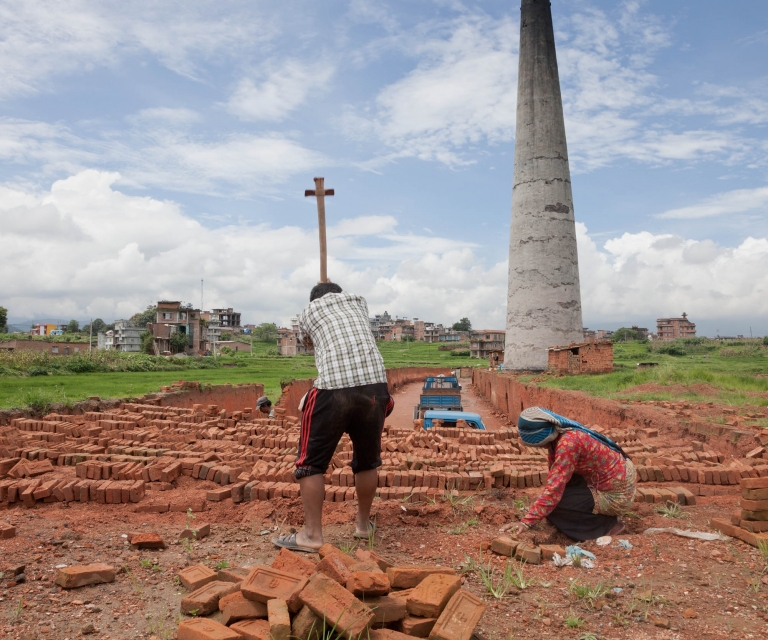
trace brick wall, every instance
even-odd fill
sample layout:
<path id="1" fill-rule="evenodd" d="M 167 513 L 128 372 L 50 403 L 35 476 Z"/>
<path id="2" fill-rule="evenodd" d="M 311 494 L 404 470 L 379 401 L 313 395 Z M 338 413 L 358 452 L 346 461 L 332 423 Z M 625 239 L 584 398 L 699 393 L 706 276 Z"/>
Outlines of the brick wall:
<path id="1" fill-rule="evenodd" d="M 585 424 L 606 427 L 637 428 L 654 428 L 665 434 L 670 433 L 709 442 L 725 451 L 730 451 L 735 455 L 742 456 L 755 445 L 754 433 L 746 431 L 741 431 L 736 428 L 693 420 L 679 420 L 660 413 L 654 408 L 637 405 L 625 405 L 613 400 L 589 396 L 581 392 L 539 387 L 534 384 L 522 384 L 512 375 L 480 369 L 473 369 L 473 385 L 477 393 L 488 400 L 498 410 L 506 414 L 515 425 L 522 409 L 534 406 L 541 406 Z"/>
<path id="2" fill-rule="evenodd" d="M 0 343 L 0 349 L 32 351 L 40 353 L 48 353 L 54 355 L 72 355 L 76 353 L 83 353 L 89 350 L 89 343 L 60 342 L 51 342 L 40 340 L 12 340 Z"/>
<path id="3" fill-rule="evenodd" d="M 574 344 L 567 347 L 553 347 L 548 350 L 548 368 L 550 372 L 570 375 L 583 374 L 608 373 L 613 371 L 613 344 L 609 341 Z"/>

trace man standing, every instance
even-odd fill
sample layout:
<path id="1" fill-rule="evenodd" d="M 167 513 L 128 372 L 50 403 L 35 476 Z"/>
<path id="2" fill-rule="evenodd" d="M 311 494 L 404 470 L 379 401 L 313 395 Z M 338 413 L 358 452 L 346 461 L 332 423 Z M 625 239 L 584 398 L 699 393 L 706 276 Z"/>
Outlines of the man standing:
<path id="1" fill-rule="evenodd" d="M 385 417 L 391 413 L 395 402 L 389 395 L 385 368 L 370 328 L 367 304 L 363 298 L 346 293 L 336 284 L 327 282 L 316 285 L 311 292 L 309 305 L 299 316 L 299 332 L 313 343 L 318 374 L 314 387 L 304 398 L 299 446 L 294 474 L 299 480 L 305 519 L 304 529 L 296 533 L 283 535 L 272 540 L 275 545 L 293 550 L 313 552 L 323 546 L 322 511 L 325 494 L 324 475 L 343 433 L 348 433 L 353 445 L 352 469 L 354 473 L 358 504 L 355 537 L 366 538 L 376 529 L 370 519 L 370 512 L 378 481 L 378 469 L 381 465 L 381 436 Z"/>

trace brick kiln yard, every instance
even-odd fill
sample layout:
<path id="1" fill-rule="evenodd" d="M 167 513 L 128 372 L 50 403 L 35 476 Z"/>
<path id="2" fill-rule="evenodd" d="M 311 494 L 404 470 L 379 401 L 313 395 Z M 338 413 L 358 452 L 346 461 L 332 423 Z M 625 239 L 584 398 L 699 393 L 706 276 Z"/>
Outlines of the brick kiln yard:
<path id="1" fill-rule="evenodd" d="M 762 637 L 768 628 L 768 552 L 757 549 L 768 517 L 768 463 L 751 421 L 768 417 L 766 410 L 753 408 L 722 426 L 704 420 L 718 407 L 685 403 L 619 404 L 574 393 L 522 385 L 511 377 L 476 371 L 470 400 L 495 430 L 483 433 L 441 427 L 425 433 L 399 420 L 385 429 L 379 495 L 374 507 L 378 531 L 374 541 L 352 541 L 355 500 L 349 469 L 350 443 L 342 441 L 327 478 L 326 529 L 328 546 L 320 556 L 279 554 L 268 539 L 302 523 L 300 497 L 290 474 L 298 435 L 295 401 L 310 384 L 299 380 L 285 390 L 277 420 L 264 419 L 247 409 L 260 391 L 259 385 L 207 390 L 177 388 L 130 402 L 90 403 L 71 414 L 32 418 L 4 416 L 0 439 L 0 636 L 8 638 L 174 638 L 212 638 L 309 636 L 313 613 L 342 614 L 352 636 L 368 622 L 373 630 L 360 637 L 387 640 L 403 638 L 392 631 L 447 640 L 519 637 L 691 638 Z M 627 533 L 603 547 L 591 542 L 580 546 L 596 556 L 595 567 L 556 567 L 549 557 L 570 543 L 546 523 L 514 540 L 500 538 L 499 525 L 514 519 L 537 494 L 547 472 L 544 456 L 520 446 L 509 419 L 515 408 L 536 402 L 581 419 L 615 438 L 635 460 L 642 481 Z M 723 540 L 706 541 L 643 531 L 654 526 L 727 533 Z M 77 566 L 104 563 L 85 574 Z M 210 621 L 233 623 L 229 632 Z"/>

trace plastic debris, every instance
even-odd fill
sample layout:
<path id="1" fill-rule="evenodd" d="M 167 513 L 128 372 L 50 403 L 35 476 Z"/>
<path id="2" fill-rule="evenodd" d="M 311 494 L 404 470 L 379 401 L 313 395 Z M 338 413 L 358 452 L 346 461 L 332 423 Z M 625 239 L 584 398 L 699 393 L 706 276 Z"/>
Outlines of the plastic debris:
<path id="1" fill-rule="evenodd" d="M 592 553 L 581 548 L 577 545 L 566 546 L 566 556 L 582 556 L 588 558 L 592 560 L 596 560 L 596 556 Z"/>
<path id="2" fill-rule="evenodd" d="M 614 587 L 612 590 L 614 593 L 619 594 L 623 592 L 623 588 L 618 587 Z"/>
<path id="3" fill-rule="evenodd" d="M 624 539 L 620 540 L 618 540 L 617 543 L 618 547 L 623 548 L 621 549 L 629 550 L 633 548 L 633 546 L 628 540 Z"/>
<path id="4" fill-rule="evenodd" d="M 596 540 L 596 544 L 599 546 L 605 546 L 609 545 L 612 541 L 612 537 L 610 536 L 602 536 Z"/>
<path id="5" fill-rule="evenodd" d="M 713 540 L 728 541 L 727 537 L 719 533 L 702 532 L 685 530 L 672 527 L 665 528 L 649 528 L 642 533 L 651 535 L 659 533 L 670 533 L 677 536 L 702 540 L 707 541 L 715 541 Z"/>
<path id="6" fill-rule="evenodd" d="M 563 557 L 556 553 L 553 556 L 553 564 L 558 567 L 569 566 L 573 566 L 573 560 L 574 556 L 570 555 Z M 587 557 L 581 557 L 580 568 L 591 569 L 595 567 L 595 563 Z"/>

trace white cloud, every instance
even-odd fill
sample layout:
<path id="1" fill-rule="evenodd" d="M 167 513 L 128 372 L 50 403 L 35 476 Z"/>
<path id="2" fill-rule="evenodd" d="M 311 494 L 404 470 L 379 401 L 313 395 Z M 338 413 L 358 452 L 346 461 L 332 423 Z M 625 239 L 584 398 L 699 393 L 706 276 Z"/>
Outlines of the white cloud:
<path id="1" fill-rule="evenodd" d="M 440 33 L 426 39 L 420 34 L 413 34 L 408 44 L 420 59 L 415 69 L 401 79 L 383 88 L 377 96 L 373 115 L 349 108 L 342 119 L 342 125 L 349 137 L 358 138 L 374 134 L 395 151 L 373 162 L 372 166 L 400 157 L 414 157 L 424 160 L 435 160 L 449 164 L 467 163 L 455 151 L 462 146 L 512 139 L 514 129 L 516 93 L 518 27 L 509 19 L 496 21 L 489 18 L 472 17 L 460 19 L 452 25 L 447 35 Z"/>
<path id="2" fill-rule="evenodd" d="M 583 307 L 585 316 L 606 321 L 620 321 L 639 316 L 660 317 L 679 314 L 686 310 L 692 317 L 700 319 L 758 317 L 768 315 L 768 269 L 768 238 L 747 238 L 738 247 L 723 247 L 710 240 L 697 241 L 667 234 L 656 235 L 648 232 L 623 235 L 605 242 L 602 249 L 590 238 L 584 225 L 577 222 Z"/>
<path id="3" fill-rule="evenodd" d="M 698 204 L 669 210 L 657 215 L 658 218 L 677 219 L 693 219 L 717 216 L 727 214 L 736 214 L 759 210 L 768 211 L 768 187 L 760 187 L 762 188 L 734 190 L 718 194 L 702 200 Z"/>
<path id="4" fill-rule="evenodd" d="M 100 67 L 108 67 L 129 56 L 150 56 L 169 69 L 184 76 L 198 78 L 203 65 L 224 58 L 243 57 L 244 49 L 253 50 L 276 35 L 277 28 L 269 13 L 259 11 L 252 6 L 243 11 L 208 0 L 192 3 L 177 0 L 159 3 L 148 0 L 136 0 L 126 3 L 109 3 L 85 0 L 8 0 L 0 4 L 0 99 L 48 90 L 50 82 L 61 75 L 89 73 Z"/>
<path id="5" fill-rule="evenodd" d="M 286 321 L 304 306 L 318 273 L 317 235 L 312 221 L 304 227 L 236 224 L 209 229 L 188 217 L 176 202 L 126 195 L 115 188 L 118 174 L 89 170 L 54 183 L 49 191 L 38 193 L 6 188 L 0 195 L 10 195 L 7 206 L 0 208 L 0 298 L 13 317 L 114 318 L 128 316 L 163 296 L 198 303 L 200 278 L 205 278 L 207 306 L 236 306 L 248 321 Z M 655 318 L 686 311 L 697 320 L 768 315 L 768 238 L 748 238 L 735 247 L 722 246 L 711 240 L 696 241 L 668 234 L 627 233 L 598 245 L 583 224 L 577 224 L 584 318 L 620 322 L 643 314 Z M 417 236 L 399 233 L 396 220 L 389 216 L 362 216 L 344 220 L 329 228 L 329 274 L 346 289 L 365 295 L 372 313 L 382 311 L 448 323 L 466 315 L 478 326 L 503 327 L 506 303 L 507 262 L 484 266 L 478 246 L 432 235 Z"/>
<path id="6" fill-rule="evenodd" d="M 243 78 L 225 106 L 229 111 L 243 120 L 256 121 L 282 121 L 294 110 L 304 104 L 311 93 L 321 89 L 327 89 L 335 70 L 333 66 L 326 62 L 306 63 L 293 59 L 281 61 L 279 68 L 275 69 L 262 82 L 256 82 L 250 78 Z"/>
<path id="7" fill-rule="evenodd" d="M 258 193 L 268 195 L 276 192 L 276 186 L 295 174 L 310 171 L 319 166 L 334 166 L 334 161 L 321 153 L 307 148 L 293 138 L 277 132 L 265 132 L 260 134 L 236 133 L 222 136 L 197 134 L 191 127 L 200 116 L 196 111 L 180 108 L 155 108 L 141 111 L 128 119 L 134 126 L 130 131 L 118 133 L 105 131 L 102 138 L 86 138 L 77 136 L 65 126 L 5 118 L 0 118 L 0 159 L 21 166 L 33 166 L 38 174 L 49 175 L 71 174 L 93 166 L 119 169 L 124 183 L 139 187 L 157 187 L 194 193 L 219 194 L 225 191 L 233 195 Z"/>

